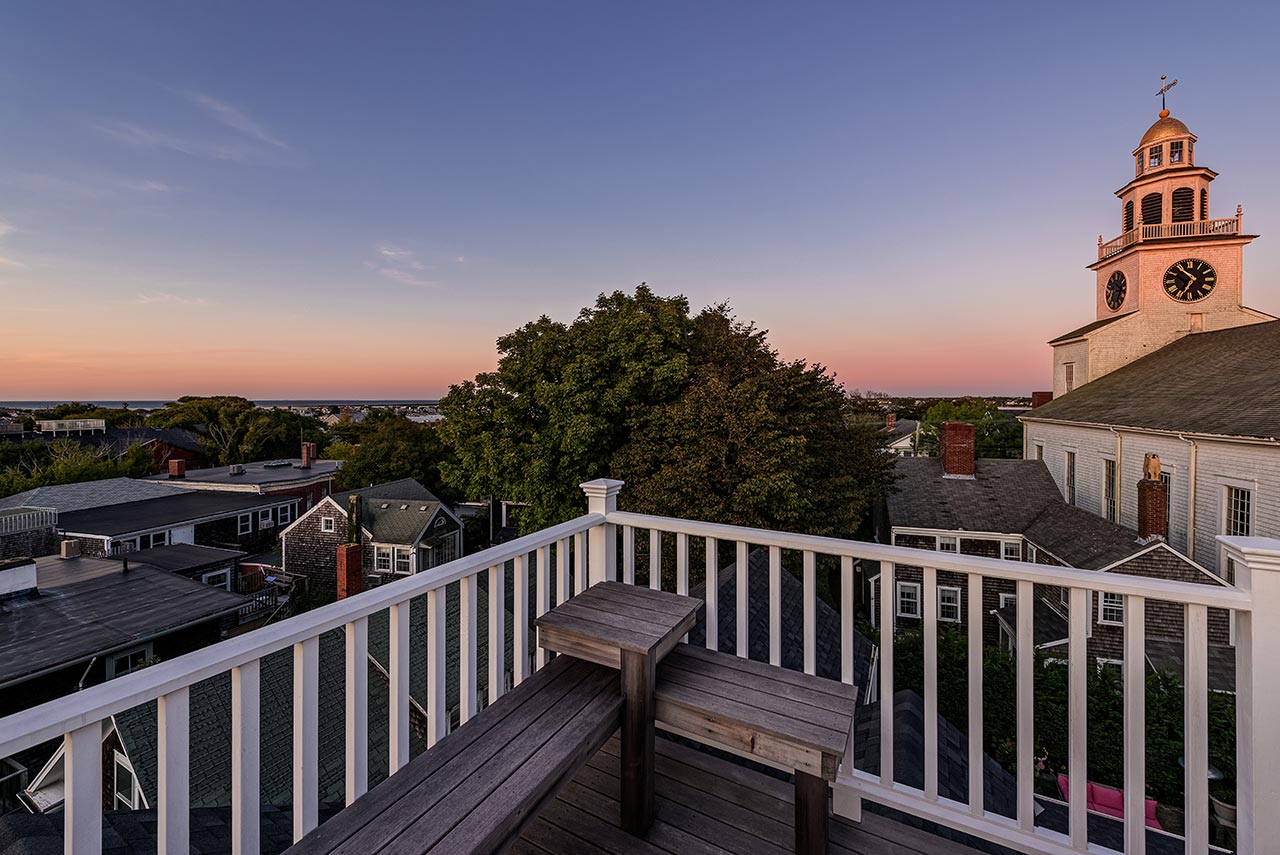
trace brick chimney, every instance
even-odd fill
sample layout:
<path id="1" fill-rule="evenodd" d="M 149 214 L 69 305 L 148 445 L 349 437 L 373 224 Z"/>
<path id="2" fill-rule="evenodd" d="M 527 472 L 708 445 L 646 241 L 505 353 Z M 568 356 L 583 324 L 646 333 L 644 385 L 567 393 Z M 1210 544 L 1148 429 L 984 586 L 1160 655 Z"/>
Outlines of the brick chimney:
<path id="1" fill-rule="evenodd" d="M 315 444 L 310 442 L 303 442 L 301 446 L 301 462 L 299 466 L 300 469 L 310 469 L 315 455 Z"/>
<path id="2" fill-rule="evenodd" d="M 343 599 L 361 592 L 363 575 L 360 543 L 349 543 L 337 547 L 336 558 L 336 571 L 337 579 L 336 583 L 337 599 Z"/>
<path id="3" fill-rule="evenodd" d="M 185 478 L 186 468 L 186 461 L 182 459 L 172 459 L 168 461 L 168 477 L 171 479 L 181 479 Z"/>
<path id="4" fill-rule="evenodd" d="M 886 431 L 893 432 L 896 428 L 897 417 L 896 413 L 888 413 L 886 416 Z"/>
<path id="5" fill-rule="evenodd" d="M 943 476 L 950 478 L 973 478 L 975 470 L 975 429 L 972 424 L 961 422 L 945 422 L 939 428 L 939 454 L 942 460 Z"/>
<path id="6" fill-rule="evenodd" d="M 1031 408 L 1035 409 L 1049 402 L 1053 399 L 1053 391 L 1034 391 L 1031 396 Z"/>
<path id="7" fill-rule="evenodd" d="M 1160 479 L 1160 463 L 1158 455 L 1149 452 L 1144 458 L 1144 477 L 1137 484 L 1138 508 L 1138 529 L 1139 539 L 1145 542 L 1157 539 L 1168 540 L 1167 520 L 1168 510 L 1168 486 Z"/>

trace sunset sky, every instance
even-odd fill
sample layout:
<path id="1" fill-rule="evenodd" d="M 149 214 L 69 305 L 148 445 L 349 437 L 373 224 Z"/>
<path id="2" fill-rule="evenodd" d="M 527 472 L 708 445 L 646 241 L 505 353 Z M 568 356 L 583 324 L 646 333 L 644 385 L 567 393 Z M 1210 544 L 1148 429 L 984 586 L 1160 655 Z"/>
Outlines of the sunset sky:
<path id="1" fill-rule="evenodd" d="M 827 363 L 849 387 L 906 394 L 1025 393 L 1050 386 L 1048 338 L 1093 319 L 1093 274 L 1083 268 L 1121 227 L 1114 191 L 1132 177 L 1131 151 L 1159 108 L 1159 74 L 1180 78 L 1169 107 L 1197 133 L 1196 161 L 1217 170 L 1211 217 L 1231 216 L 1244 203 L 1246 230 L 1263 236 L 1246 251 L 1246 303 L 1280 314 L 1280 4 L 989 4 L 677 2 L 345 3 L 9 2 L 0 18 L 0 399 L 140 400 L 216 392 L 262 398 L 430 398 L 495 363 L 495 338 L 544 313 L 567 321 L 599 293 L 647 282 L 660 294 L 685 294 L 696 307 L 724 300 L 766 329 L 783 356 Z"/>

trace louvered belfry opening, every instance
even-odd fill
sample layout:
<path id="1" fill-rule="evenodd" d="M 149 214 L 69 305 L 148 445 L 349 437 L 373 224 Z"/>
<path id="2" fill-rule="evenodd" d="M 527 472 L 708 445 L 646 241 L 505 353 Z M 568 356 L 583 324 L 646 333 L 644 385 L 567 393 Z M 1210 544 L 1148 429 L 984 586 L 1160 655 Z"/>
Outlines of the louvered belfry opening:
<path id="1" fill-rule="evenodd" d="M 1134 202 L 1131 200 L 1124 204 L 1123 221 L 1123 225 L 1122 232 L 1128 232 L 1134 228 Z"/>
<path id="2" fill-rule="evenodd" d="M 1193 220 L 1195 216 L 1195 194 L 1193 189 L 1189 187 L 1183 187 L 1173 190 L 1171 203 L 1171 222 L 1188 222 Z"/>
<path id="3" fill-rule="evenodd" d="M 1162 224 L 1162 197 L 1160 193 L 1152 193 L 1143 197 L 1141 207 L 1142 219 L 1142 223 L 1147 225 Z"/>
<path id="4" fill-rule="evenodd" d="M 1207 189 L 1201 189 L 1200 194 L 1200 213 L 1199 218 L 1202 220 L 1208 220 L 1208 196 Z"/>

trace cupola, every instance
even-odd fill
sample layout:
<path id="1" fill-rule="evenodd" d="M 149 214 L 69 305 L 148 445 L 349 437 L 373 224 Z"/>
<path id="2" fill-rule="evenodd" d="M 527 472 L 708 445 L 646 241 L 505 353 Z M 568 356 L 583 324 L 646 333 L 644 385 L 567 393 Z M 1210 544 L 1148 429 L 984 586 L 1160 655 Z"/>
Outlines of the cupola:
<path id="1" fill-rule="evenodd" d="M 1147 129 L 1134 153 L 1135 161 L 1135 175 L 1139 176 L 1158 170 L 1174 167 L 1190 166 L 1194 164 L 1194 143 L 1197 138 L 1181 120 L 1172 117 L 1168 109 L 1162 109 L 1157 120 Z"/>

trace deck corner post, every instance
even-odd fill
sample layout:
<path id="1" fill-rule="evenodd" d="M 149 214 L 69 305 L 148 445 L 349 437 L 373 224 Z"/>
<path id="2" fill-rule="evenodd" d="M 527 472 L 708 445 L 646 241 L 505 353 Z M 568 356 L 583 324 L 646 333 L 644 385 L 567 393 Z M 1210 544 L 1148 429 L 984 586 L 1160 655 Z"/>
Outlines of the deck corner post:
<path id="1" fill-rule="evenodd" d="M 604 581 L 615 581 L 617 577 L 617 548 L 616 525 L 606 521 L 588 530 L 587 546 L 588 560 L 587 576 L 590 586 Z M 618 480 L 603 478 L 579 484 L 588 500 L 588 513 L 606 516 L 617 511 L 617 496 L 625 482 Z"/>
<path id="2" fill-rule="evenodd" d="M 622 828 L 635 836 L 644 836 L 651 826 L 655 811 L 654 781 L 655 777 L 655 660 L 651 655 L 623 650 L 621 674 L 624 703 L 622 730 L 621 796 Z"/>
<path id="3" fill-rule="evenodd" d="M 795 852 L 799 855 L 822 855 L 827 852 L 828 794 L 828 783 L 824 778 L 796 769 L 795 774 Z"/>

